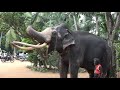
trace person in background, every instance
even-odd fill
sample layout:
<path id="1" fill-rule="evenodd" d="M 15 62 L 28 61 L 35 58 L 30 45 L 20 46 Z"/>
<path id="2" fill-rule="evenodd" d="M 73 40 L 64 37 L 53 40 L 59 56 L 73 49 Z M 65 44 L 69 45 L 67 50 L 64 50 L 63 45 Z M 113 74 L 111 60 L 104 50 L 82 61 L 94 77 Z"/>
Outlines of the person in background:
<path id="1" fill-rule="evenodd" d="M 103 71 L 102 70 L 102 65 L 100 64 L 100 60 L 98 58 L 94 58 L 94 63 L 95 67 L 94 72 L 94 78 L 102 78 Z"/>

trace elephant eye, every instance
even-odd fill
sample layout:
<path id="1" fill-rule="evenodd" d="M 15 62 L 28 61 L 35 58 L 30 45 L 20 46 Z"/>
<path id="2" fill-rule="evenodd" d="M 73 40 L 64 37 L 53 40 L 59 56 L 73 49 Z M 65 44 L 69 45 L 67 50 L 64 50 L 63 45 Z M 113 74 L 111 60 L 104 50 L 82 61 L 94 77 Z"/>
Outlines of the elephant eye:
<path id="1" fill-rule="evenodd" d="M 64 36 L 65 39 L 68 35 L 68 34 L 67 32 Z"/>
<path id="2" fill-rule="evenodd" d="M 64 39 L 68 37 L 68 33 L 66 33 L 61 39 L 63 40 Z"/>
<path id="3" fill-rule="evenodd" d="M 53 37 L 57 35 L 57 32 L 55 31 L 53 31 L 52 34 Z"/>

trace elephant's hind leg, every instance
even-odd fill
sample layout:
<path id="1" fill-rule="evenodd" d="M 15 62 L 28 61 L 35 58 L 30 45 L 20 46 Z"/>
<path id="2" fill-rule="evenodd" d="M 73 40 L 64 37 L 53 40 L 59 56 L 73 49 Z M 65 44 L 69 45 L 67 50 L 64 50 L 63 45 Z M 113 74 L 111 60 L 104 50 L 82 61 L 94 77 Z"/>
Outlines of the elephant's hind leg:
<path id="1" fill-rule="evenodd" d="M 88 70 L 89 76 L 89 78 L 94 78 L 94 71 L 92 70 Z"/>

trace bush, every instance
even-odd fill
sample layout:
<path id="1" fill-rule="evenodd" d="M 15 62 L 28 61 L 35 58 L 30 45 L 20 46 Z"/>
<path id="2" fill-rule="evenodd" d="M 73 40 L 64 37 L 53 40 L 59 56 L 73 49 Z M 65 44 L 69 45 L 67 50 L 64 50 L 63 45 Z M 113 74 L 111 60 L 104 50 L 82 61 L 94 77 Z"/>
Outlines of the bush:
<path id="1" fill-rule="evenodd" d="M 54 68 L 58 68 L 58 64 L 60 57 L 58 52 L 57 51 L 53 51 L 52 53 L 48 55 L 48 65 L 50 65 L 51 69 L 53 67 Z"/>
<path id="2" fill-rule="evenodd" d="M 35 71 L 45 72 L 49 71 L 56 72 L 58 71 L 58 61 L 60 60 L 58 60 L 60 57 L 57 51 L 53 51 L 52 53 L 48 54 L 48 56 L 45 56 L 44 52 L 46 52 L 44 50 L 41 50 L 37 51 L 32 52 L 34 53 L 29 53 L 28 59 L 32 64 L 33 62 L 33 67 L 32 65 L 30 69 L 34 70 Z M 43 64 L 40 64 L 41 63 Z"/>
<path id="3" fill-rule="evenodd" d="M 35 50 L 33 53 L 29 53 L 28 58 L 28 60 L 32 63 L 34 64 L 32 65 L 37 67 L 38 61 L 40 59 L 37 58 L 37 54 Z"/>

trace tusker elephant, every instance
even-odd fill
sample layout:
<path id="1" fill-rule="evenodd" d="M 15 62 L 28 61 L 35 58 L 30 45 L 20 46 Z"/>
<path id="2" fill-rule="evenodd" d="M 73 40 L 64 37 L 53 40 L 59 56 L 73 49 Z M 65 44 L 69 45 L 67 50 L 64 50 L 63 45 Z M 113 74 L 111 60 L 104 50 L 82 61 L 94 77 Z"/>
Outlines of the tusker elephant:
<path id="1" fill-rule="evenodd" d="M 71 79 L 72 78 L 76 78 L 78 77 L 78 73 L 79 67 L 84 68 L 85 68 L 88 73 L 89 73 L 89 77 L 92 78 L 94 77 L 94 66 L 93 59 L 95 58 L 99 58 L 102 66 L 103 68 L 103 74 L 105 77 L 109 77 L 109 74 L 111 62 L 112 56 L 110 48 L 105 40 L 100 37 L 90 33 L 81 31 L 72 31 L 68 29 L 67 25 L 63 24 L 58 25 L 54 27 L 51 27 L 47 28 L 41 32 L 39 32 L 33 29 L 32 26 L 28 26 L 27 31 L 28 35 L 36 40 L 41 44 L 39 45 L 28 45 L 30 44 L 26 45 L 29 46 L 33 48 L 41 48 L 46 45 L 48 45 L 48 53 L 50 53 L 52 51 L 57 50 L 59 53 L 61 57 L 60 63 L 59 64 L 60 74 L 60 78 L 67 78 L 68 70 L 69 70 Z M 15 44 L 21 44 L 18 42 L 13 42 L 14 46 L 16 45 Z M 25 43 L 24 44 L 25 46 Z M 16 46 L 18 47 L 17 45 Z"/>

